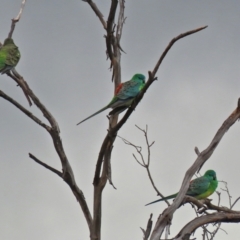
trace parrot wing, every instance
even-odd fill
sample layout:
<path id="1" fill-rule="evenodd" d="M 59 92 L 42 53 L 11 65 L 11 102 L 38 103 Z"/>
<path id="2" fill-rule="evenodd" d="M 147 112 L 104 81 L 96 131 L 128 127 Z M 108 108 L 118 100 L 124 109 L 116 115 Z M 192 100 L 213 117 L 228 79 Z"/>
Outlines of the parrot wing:
<path id="1" fill-rule="evenodd" d="M 202 194 L 207 191 L 210 185 L 210 179 L 207 178 L 203 176 L 202 177 L 195 179 L 190 182 L 190 185 L 188 190 L 186 194 L 186 195 L 193 196 L 193 197 Z"/>
<path id="2" fill-rule="evenodd" d="M 132 80 L 125 82 L 120 84 L 116 89 L 115 91 L 115 95 L 110 103 L 108 104 L 109 108 L 113 108 L 114 109 L 117 107 L 127 106 L 128 107 L 131 105 L 132 101 L 137 95 L 141 90 L 142 87 L 140 86 L 139 82 Z M 115 112 L 111 112 L 110 116 L 111 115 L 116 114 Z M 125 110 L 126 108 L 124 110 L 120 109 L 119 113 Z"/>
<path id="3" fill-rule="evenodd" d="M 3 45 L 0 50 L 0 72 L 3 74 L 10 70 L 14 67 L 16 66 L 19 61 L 21 56 L 17 46 L 14 44 L 6 44 L 8 45 Z"/>
<path id="4" fill-rule="evenodd" d="M 140 87 L 139 82 L 131 80 L 129 81 L 128 81 L 119 85 L 116 90 L 115 92 L 115 96 L 119 99 L 123 100 L 124 99 L 132 98 L 136 97 L 136 95 L 140 92 L 141 88 Z"/>
<path id="5" fill-rule="evenodd" d="M 7 57 L 5 52 L 3 48 L 3 46 L 0 50 L 0 72 L 3 70 L 6 65 L 5 63 L 6 61 L 6 57 Z"/>
<path id="6" fill-rule="evenodd" d="M 17 64 L 20 59 L 20 53 L 17 46 L 13 45 L 11 47 L 7 49 L 7 53 L 6 64 L 10 66 L 16 66 Z"/>

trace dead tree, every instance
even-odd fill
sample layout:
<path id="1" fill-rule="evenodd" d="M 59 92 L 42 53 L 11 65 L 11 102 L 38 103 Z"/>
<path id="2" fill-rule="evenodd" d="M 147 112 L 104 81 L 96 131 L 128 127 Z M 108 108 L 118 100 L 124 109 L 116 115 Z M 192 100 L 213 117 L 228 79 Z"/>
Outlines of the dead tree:
<path id="1" fill-rule="evenodd" d="M 33 154 L 29 153 L 29 157 L 37 163 L 56 174 L 67 183 L 76 198 L 85 217 L 89 230 L 91 240 L 101 240 L 102 202 L 103 189 L 105 188 L 107 181 L 113 185 L 112 181 L 111 160 L 113 145 L 120 129 L 122 128 L 141 100 L 147 92 L 148 88 L 154 83 L 157 78 L 156 75 L 161 64 L 170 49 L 178 40 L 205 29 L 208 26 L 204 26 L 183 33 L 173 38 L 160 56 L 155 66 L 148 73 L 148 79 L 145 86 L 139 95 L 135 99 L 122 118 L 118 122 L 118 116 L 109 117 L 109 128 L 105 137 L 103 140 L 96 163 L 96 167 L 93 179 L 94 191 L 93 197 L 94 201 L 94 205 L 91 211 L 79 184 L 76 183 L 73 170 L 64 149 L 60 135 L 60 128 L 58 122 L 47 108 L 43 105 L 41 101 L 32 90 L 23 76 L 16 72 L 9 72 L 8 76 L 14 80 L 23 91 L 28 101 L 29 105 L 35 104 L 45 118 L 46 122 L 42 121 L 28 109 L 0 90 L 0 97 L 9 102 L 33 121 L 48 132 L 52 139 L 55 150 L 57 153 L 62 166 L 62 170 L 58 170 L 45 163 Z M 229 117 L 224 122 L 217 132 L 209 146 L 201 152 L 196 148 L 197 158 L 193 165 L 188 169 L 184 178 L 180 192 L 172 205 L 165 209 L 159 217 L 152 231 L 152 214 L 150 217 L 146 230 L 142 229 L 144 233 L 144 239 L 158 240 L 162 239 L 163 231 L 168 227 L 171 222 L 175 212 L 183 202 L 190 202 L 199 209 L 205 212 L 211 208 L 215 213 L 198 216 L 183 227 L 174 239 L 182 240 L 189 239 L 191 235 L 198 227 L 202 227 L 209 223 L 234 222 L 240 222 L 240 213 L 229 208 L 225 208 L 213 205 L 207 199 L 204 203 L 200 203 L 196 200 L 185 196 L 190 181 L 192 177 L 210 157 L 227 131 L 240 117 L 240 100 L 238 100 L 237 107 Z M 104 18 L 97 5 L 91 0 L 83 0 L 84 4 L 88 4 L 96 15 L 105 31 L 106 53 L 112 72 L 112 80 L 116 88 L 121 82 L 121 54 L 123 50 L 121 46 L 121 42 L 122 30 L 126 19 L 124 14 L 125 4 L 125 0 L 111 0 L 109 12 L 107 19 Z M 20 19 L 25 1 L 23 0 L 21 8 L 17 17 L 13 19 L 9 35 L 11 38 L 16 24 Z M 148 171 L 149 161 L 142 164 Z M 152 147 L 148 143 L 148 148 Z"/>

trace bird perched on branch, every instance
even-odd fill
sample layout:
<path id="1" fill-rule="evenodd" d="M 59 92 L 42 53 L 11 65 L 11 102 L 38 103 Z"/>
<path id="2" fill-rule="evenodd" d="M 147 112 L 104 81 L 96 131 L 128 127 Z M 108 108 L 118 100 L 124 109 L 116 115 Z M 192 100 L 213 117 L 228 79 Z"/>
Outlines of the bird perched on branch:
<path id="1" fill-rule="evenodd" d="M 11 38 L 6 38 L 3 44 L 0 49 L 0 73 L 3 74 L 9 71 L 17 65 L 21 57 L 20 52 L 18 48 L 14 43 L 13 39 Z"/>
<path id="2" fill-rule="evenodd" d="M 199 200 L 207 198 L 209 196 L 214 193 L 218 185 L 218 181 L 216 176 L 216 172 L 213 170 L 207 170 L 204 175 L 191 181 L 188 189 L 186 195 L 193 197 Z M 166 200 L 174 198 L 178 195 L 178 193 L 174 193 L 176 194 L 173 194 L 155 201 L 149 203 L 144 206 L 146 206 L 157 202 Z"/>
<path id="3" fill-rule="evenodd" d="M 78 125 L 96 115 L 109 108 L 110 108 L 114 109 L 108 114 L 113 115 L 119 113 L 123 111 L 129 107 L 134 99 L 142 89 L 144 87 L 145 83 L 145 76 L 142 74 L 135 74 L 132 78 L 132 79 L 123 83 L 119 84 L 115 91 L 114 97 L 112 99 L 109 104 L 104 107 L 98 111 L 88 117 L 77 124 Z"/>

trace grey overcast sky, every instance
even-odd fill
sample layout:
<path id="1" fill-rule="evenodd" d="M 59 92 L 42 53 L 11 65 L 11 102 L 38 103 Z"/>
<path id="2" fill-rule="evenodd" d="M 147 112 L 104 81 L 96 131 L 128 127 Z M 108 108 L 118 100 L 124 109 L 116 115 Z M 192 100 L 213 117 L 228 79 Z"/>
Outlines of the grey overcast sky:
<path id="1" fill-rule="evenodd" d="M 145 141 L 142 133 L 135 128 L 135 124 L 143 128 L 148 124 L 149 132 L 149 141 L 156 141 L 151 152 L 151 170 L 155 183 L 162 193 L 166 195 L 178 191 L 185 173 L 197 157 L 193 150 L 196 145 L 201 151 L 208 146 L 214 135 L 223 122 L 236 107 L 237 101 L 240 96 L 240 36 L 239 32 L 240 12 L 240 1 L 206 0 L 201 1 L 185 0 L 172 1 L 168 0 L 126 0 L 126 17 L 121 44 L 126 53 L 122 55 L 122 81 L 129 80 L 136 72 L 145 74 L 155 66 L 156 62 L 170 40 L 181 33 L 201 26 L 208 25 L 207 29 L 178 41 L 169 52 L 157 74 L 158 79 L 151 87 L 140 104 L 125 125 L 120 131 L 119 135 L 144 148 L 146 154 Z M 76 127 L 76 123 L 107 104 L 112 97 L 113 89 L 109 67 L 105 52 L 104 30 L 89 5 L 80 0 L 56 0 L 46 1 L 28 0 L 21 19 L 17 25 L 13 35 L 15 42 L 20 49 L 22 56 L 16 70 L 23 75 L 32 89 L 57 119 L 61 129 L 61 135 L 66 152 L 74 170 L 76 179 L 91 209 L 93 194 L 92 182 L 97 156 L 108 126 L 107 111 Z M 90 239 L 87 224 L 75 198 L 66 184 L 58 177 L 29 159 L 28 154 L 30 152 L 53 167 L 61 170 L 60 162 L 55 152 L 49 134 L 5 100 L 0 99 L 0 133 L 1 137 L 0 152 L 0 239 L 9 240 L 21 239 L 48 240 L 81 240 Z M 133 149 L 117 138 L 112 155 L 113 181 L 118 190 L 114 190 L 109 184 L 105 187 L 103 199 L 102 240 L 125 240 L 142 239 L 142 233 L 139 227 L 145 227 L 151 212 L 154 222 L 165 207 L 166 203 L 158 203 L 147 207 L 143 205 L 157 198 L 144 169 L 138 165 L 132 156 Z M 233 200 L 240 196 L 239 184 L 240 126 L 238 121 L 227 133 L 212 156 L 203 167 L 202 174 L 209 169 L 215 169 L 219 180 L 226 180 Z M 11 20 L 19 11 L 21 0 L 1 0 L 0 15 L 0 38 L 2 43 L 10 29 Z M 22 92 L 9 77 L 0 75 L 1 89 L 45 121 L 42 115 L 34 105 L 30 109 Z M 175 235 L 189 220 L 195 217 L 191 207 L 186 205 L 177 212 L 171 228 L 171 236 Z M 216 240 L 239 239 L 240 235 L 239 224 L 223 224 L 222 227 L 228 234 L 220 230 Z M 110 1 L 100 0 L 96 3 L 106 18 L 108 14 Z M 221 205 L 229 206 L 227 195 L 222 190 Z M 217 193 L 211 197 L 217 205 Z M 218 190 L 225 187 L 220 182 Z M 240 209 L 239 202 L 234 209 Z M 200 230 L 195 236 L 201 236 Z"/>

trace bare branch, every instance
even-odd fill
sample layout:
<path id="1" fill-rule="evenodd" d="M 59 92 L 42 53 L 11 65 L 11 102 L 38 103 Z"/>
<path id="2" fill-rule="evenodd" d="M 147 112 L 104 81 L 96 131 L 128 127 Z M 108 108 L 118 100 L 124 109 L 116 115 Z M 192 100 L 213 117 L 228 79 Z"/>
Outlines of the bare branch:
<path id="1" fill-rule="evenodd" d="M 229 129 L 240 117 L 240 100 L 239 98 L 237 107 L 234 111 L 224 122 L 220 128 L 217 132 L 209 146 L 203 151 L 200 154 L 197 158 L 193 165 L 188 169 L 186 173 L 180 190 L 174 202 L 159 218 L 156 224 L 151 237 L 151 240 L 155 240 L 159 239 L 162 234 L 163 231 L 168 222 L 172 219 L 174 213 L 181 203 L 186 193 L 189 186 L 189 183 L 193 175 L 210 157 L 214 151 L 224 135 Z"/>
<path id="2" fill-rule="evenodd" d="M 29 152 L 29 157 L 31 158 L 36 162 L 48 169 L 56 174 L 60 177 L 63 178 L 63 176 L 62 172 L 59 171 L 43 162 L 38 159 L 33 155 L 30 153 Z"/>
<path id="3" fill-rule="evenodd" d="M 113 68 L 113 74 L 112 79 L 114 79 L 114 81 L 115 89 L 121 82 L 121 64 L 120 66 L 121 54 L 119 49 L 117 46 L 116 38 L 114 35 L 114 22 L 118 1 L 116 0 L 112 0 L 109 14 L 107 24 L 107 32 L 106 41 L 107 53 L 111 61 L 111 64 Z M 115 128 L 116 124 L 117 124 L 118 116 L 114 116 L 110 118 L 110 121 L 108 133 L 103 142 L 100 151 L 97 162 L 96 167 L 93 183 L 96 186 L 100 179 L 100 174 L 104 157 L 105 153 L 106 152 L 107 152 L 111 149 L 117 135 L 117 131 L 113 131 L 112 129 Z M 120 10 L 121 15 L 124 16 L 124 14 L 123 10 Z M 120 41 L 121 35 L 118 35 L 118 41 Z M 120 7 L 124 6 L 121 2 Z M 121 23 L 122 22 L 118 22 L 119 27 Z M 124 17 L 119 17 L 120 20 Z"/>
<path id="4" fill-rule="evenodd" d="M 119 136 L 118 137 L 122 139 L 124 142 L 126 144 L 135 148 L 137 152 L 140 156 L 142 163 L 138 160 L 136 156 L 133 153 L 133 156 L 138 163 L 143 167 L 146 169 L 148 176 L 153 187 L 155 191 L 156 191 L 158 196 L 164 197 L 164 196 L 157 188 L 155 184 L 151 175 L 151 173 L 149 169 L 150 161 L 150 149 L 154 142 L 150 144 L 149 144 L 147 132 L 148 128 L 146 125 L 146 130 L 142 129 L 136 125 L 135 125 L 138 129 L 144 133 L 145 138 L 147 146 L 148 152 L 147 164 L 145 161 L 143 155 L 141 151 L 142 151 L 142 147 L 138 146 L 137 146 L 129 141 Z M 169 207 L 170 203 L 167 201 L 169 200 L 165 200 Z"/>
<path id="5" fill-rule="evenodd" d="M 143 232 L 144 235 L 143 240 L 148 240 L 148 238 L 151 232 L 152 226 L 152 218 L 153 214 L 150 214 L 150 217 L 147 224 L 146 230 L 144 230 L 144 229 L 140 227 Z"/>
<path id="6" fill-rule="evenodd" d="M 134 158 L 140 166 L 145 167 L 145 164 L 142 164 L 135 155 L 134 153 L 133 156 Z"/>
<path id="7" fill-rule="evenodd" d="M 200 152 L 198 148 L 196 146 L 194 149 L 196 154 L 199 156 L 200 154 Z"/>
<path id="8" fill-rule="evenodd" d="M 123 24 L 125 23 L 126 18 L 124 17 L 125 1 L 126 0 L 121 0 L 123 1 L 119 1 L 120 9 L 119 11 L 118 22 L 116 33 L 116 36 L 119 41 L 122 35 Z"/>
<path id="9" fill-rule="evenodd" d="M 26 109 L 16 101 L 2 91 L 0 89 L 0 97 L 1 97 L 13 104 L 15 106 L 24 113 L 35 122 L 44 128 L 49 132 L 50 130 L 50 126 L 49 126 L 45 124 L 33 114 L 29 111 Z"/>
<path id="10" fill-rule="evenodd" d="M 27 99 L 30 106 L 32 105 L 32 103 L 29 95 L 28 94 L 26 87 L 26 83 L 22 77 L 16 70 L 15 68 L 12 68 L 12 70 L 8 72 L 7 71 L 7 75 L 11 77 L 22 89 Z M 12 35 L 15 28 L 16 23 L 20 20 L 23 11 L 24 5 L 25 7 L 26 0 L 23 0 L 21 6 L 20 10 L 16 18 L 12 19 L 12 22 L 10 31 L 8 35 L 8 38 L 12 38 Z M 2 45 L 3 44 L 0 44 L 0 48 Z"/>
<path id="11" fill-rule="evenodd" d="M 152 72 L 152 74 L 154 77 L 157 72 L 163 60 L 168 52 L 175 42 L 182 38 L 183 38 L 189 35 L 193 34 L 206 28 L 208 27 L 206 26 L 198 28 L 194 30 L 193 30 L 183 33 L 172 39 L 170 43 L 168 45 L 164 52 L 162 54 L 160 58 L 157 63 Z"/>
<path id="12" fill-rule="evenodd" d="M 217 191 L 216 192 L 217 196 L 218 194 L 218 205 L 216 206 L 220 206 L 221 197 L 221 193 Z"/>
<path id="13" fill-rule="evenodd" d="M 228 234 L 227 231 L 223 230 L 225 229 L 220 228 L 220 230 L 221 230 L 226 234 Z"/>
<path id="14" fill-rule="evenodd" d="M 126 0 L 123 0 L 119 1 L 120 8 L 119 12 L 118 21 L 117 27 L 116 34 L 117 47 L 123 52 L 125 53 L 121 47 L 120 45 L 120 41 L 122 34 L 123 25 L 125 22 L 126 18 L 124 17 L 125 1 Z"/>
<path id="15" fill-rule="evenodd" d="M 20 74 L 19 75 L 14 67 L 12 70 L 12 74 L 10 71 L 6 74 L 10 77 L 19 85 L 16 86 L 20 86 L 24 94 L 28 101 L 30 107 L 32 104 L 32 102 L 30 96 L 29 97 L 28 92 L 26 86 L 27 83 L 24 80 Z"/>
<path id="16" fill-rule="evenodd" d="M 102 24 L 104 29 L 107 29 L 107 24 L 105 20 L 104 21 L 104 17 L 103 15 L 100 11 L 95 3 L 91 0 L 81 0 L 88 3 L 91 7 L 99 19 Z"/>
<path id="17" fill-rule="evenodd" d="M 29 152 L 29 157 L 33 159 L 36 162 L 48 169 L 56 174 L 60 177 L 68 184 L 76 198 L 80 205 L 87 221 L 89 228 L 90 232 L 91 231 L 92 221 L 92 217 L 90 212 L 89 211 L 83 192 L 79 189 L 74 180 L 72 176 L 69 176 L 71 177 L 65 175 L 61 172 L 50 166 L 44 163 L 38 159 L 33 155 L 30 153 Z"/>
<path id="18" fill-rule="evenodd" d="M 41 102 L 38 98 L 33 92 L 30 88 L 27 83 L 22 76 L 21 81 L 23 81 L 24 82 L 26 90 L 28 94 L 31 98 L 37 107 L 40 109 L 44 116 L 49 122 L 53 130 L 57 132 L 58 134 L 60 133 L 60 129 L 57 122 L 53 116 L 50 112 Z"/>
<path id="19" fill-rule="evenodd" d="M 229 201 L 229 205 L 231 209 L 232 203 L 231 205 L 231 200 L 232 196 L 230 194 L 227 184 L 227 182 L 222 181 L 225 185 L 225 189 L 221 189 L 227 193 Z"/>
<path id="20" fill-rule="evenodd" d="M 24 6 L 25 6 L 26 0 L 23 0 L 21 4 L 21 7 L 19 12 L 16 18 L 12 19 L 11 29 L 8 35 L 8 38 L 12 38 L 12 35 L 15 28 L 16 23 L 20 20 L 23 10 Z"/>
<path id="21" fill-rule="evenodd" d="M 20 78 L 18 78 L 10 73 L 10 74 L 7 75 L 10 76 L 13 80 L 17 82 L 24 92 L 29 98 L 27 99 L 31 98 L 36 105 L 42 112 L 44 116 L 49 122 L 51 124 L 52 128 L 53 129 L 59 133 L 60 133 L 60 129 L 57 122 L 53 116 L 41 102 L 33 92 L 30 88 L 27 83 L 21 75 L 16 72 L 19 77 Z"/>
<path id="22" fill-rule="evenodd" d="M 118 1 L 116 0 L 112 0 L 112 1 L 108 18 L 107 23 L 107 33 L 106 40 L 107 52 L 112 64 L 113 65 L 114 65 L 114 61 L 112 45 L 114 41 L 113 28 L 114 24 L 114 20 L 118 3 Z"/>
<path id="23" fill-rule="evenodd" d="M 180 39 L 192 34 L 193 34 L 206 28 L 208 26 L 205 26 L 200 28 L 183 33 L 172 39 L 160 57 L 160 58 L 157 63 L 152 72 L 148 71 L 149 76 L 148 80 L 145 85 L 141 92 L 138 95 L 133 102 L 131 106 L 128 110 L 123 117 L 115 127 L 116 128 L 112 130 L 114 131 L 118 131 L 127 120 L 143 97 L 147 90 L 154 81 L 158 79 L 155 76 L 163 60 L 174 43 Z"/>
<path id="24" fill-rule="evenodd" d="M 240 197 L 238 197 L 234 202 L 231 207 L 231 210 L 233 208 L 236 203 L 240 200 Z"/>
<path id="25" fill-rule="evenodd" d="M 91 214 L 89 210 L 84 196 L 82 192 L 77 185 L 75 179 L 71 166 L 65 153 L 60 135 L 60 130 L 57 122 L 53 116 L 48 110 L 41 102 L 33 92 L 23 78 L 19 79 L 23 83 L 28 95 L 32 99 L 36 106 L 40 109 L 44 116 L 50 123 L 51 127 L 44 124 L 36 117 L 32 113 L 27 110 L 14 100 L 1 91 L 0 92 L 0 96 L 7 100 L 17 107 L 34 121 L 47 130 L 50 134 L 52 138 L 55 149 L 61 161 L 63 171 L 62 176 L 63 180 L 68 184 L 79 203 L 81 207 L 84 214 L 86 220 L 88 224 L 89 230 L 91 233 L 92 226 L 92 222 L 93 222 Z"/>
<path id="26" fill-rule="evenodd" d="M 235 200 L 233 204 L 231 202 L 232 197 L 228 188 L 227 184 L 228 183 L 224 181 L 220 181 L 223 182 L 225 184 L 225 188 L 227 189 L 221 189 L 226 192 L 228 196 L 230 209 L 233 209 L 234 205 L 240 200 L 240 197 L 239 197 Z"/>
<path id="27" fill-rule="evenodd" d="M 222 212 L 219 212 L 215 213 L 206 215 L 196 218 L 184 226 L 182 230 L 180 232 L 174 239 L 175 240 L 179 240 L 186 239 L 183 237 L 189 236 L 199 227 L 204 225 L 208 223 L 221 222 L 231 222 L 235 223 L 240 222 L 240 212 L 239 214 L 227 213 Z"/>
<path id="28" fill-rule="evenodd" d="M 135 148 L 137 152 L 140 156 L 142 163 L 141 163 L 135 155 L 134 153 L 133 156 L 137 162 L 139 164 L 143 167 L 146 167 L 146 164 L 143 156 L 141 152 L 142 151 L 142 147 L 138 146 L 137 146 L 134 144 L 123 138 L 119 136 L 118 137 L 122 139 L 125 144 L 131 146 Z"/>
<path id="29" fill-rule="evenodd" d="M 184 204 L 188 202 L 190 202 L 197 206 L 200 210 L 200 208 L 204 208 L 204 204 L 205 205 L 205 209 L 198 212 L 198 213 L 202 214 L 205 210 L 214 210 L 219 212 L 223 212 L 236 214 L 240 214 L 240 211 L 235 211 L 229 208 L 225 207 L 220 207 L 211 203 L 211 200 L 207 198 L 203 200 L 200 201 L 195 199 L 195 198 L 189 196 L 185 196 L 184 200 L 182 204 Z"/>
<path id="30" fill-rule="evenodd" d="M 109 182 L 113 187 L 115 190 L 116 188 L 113 183 L 112 180 L 112 176 L 111 172 L 112 174 L 111 165 L 111 154 L 113 147 L 112 147 L 111 151 L 108 152 L 105 158 L 105 162 L 106 160 L 107 162 L 106 166 L 107 168 L 106 174 Z"/>
<path id="31" fill-rule="evenodd" d="M 155 75 L 160 64 L 172 45 L 179 39 L 184 37 L 195 32 L 200 31 L 199 29 L 180 35 L 174 39 L 170 42 L 170 46 L 164 51 L 164 55 L 157 64 L 154 69 L 154 73 L 149 72 L 149 78 L 145 86 L 135 99 L 130 107 L 122 119 L 117 123 L 118 116 L 117 115 L 110 118 L 110 126 L 107 134 L 101 146 L 98 158 L 97 160 L 93 183 L 94 187 L 94 214 L 96 217 L 93 221 L 93 233 L 92 238 L 100 238 L 101 214 L 101 203 L 102 191 L 106 184 L 107 174 L 106 169 L 109 168 L 103 166 L 103 172 L 100 178 L 100 175 L 102 167 L 102 164 L 106 165 L 108 161 L 103 161 L 111 150 L 116 137 L 117 133 L 127 120 L 131 114 L 143 97 L 145 93 L 151 84 L 156 80 Z M 119 46 L 120 38 L 118 35 L 118 41 L 116 41 L 116 36 L 114 36 L 114 28 L 115 30 L 114 20 L 118 3 L 118 0 L 112 0 L 109 14 L 107 24 L 107 33 L 106 40 L 107 54 L 111 61 L 111 67 L 113 67 L 113 74 L 112 79 L 114 79 L 115 89 L 121 82 L 121 67 L 120 62 L 121 54 Z M 125 19 L 123 14 L 124 6 L 124 0 L 120 0 L 123 2 L 120 5 L 121 9 L 120 11 L 122 16 L 118 18 L 122 21 L 126 20 Z M 119 32 L 122 32 L 121 27 L 123 23 L 118 22 Z"/>
<path id="32" fill-rule="evenodd" d="M 185 196 L 183 202 L 180 204 L 183 205 L 186 203 L 189 203 L 193 205 L 193 206 L 197 206 L 198 210 L 197 215 L 198 217 L 198 214 L 202 214 L 205 213 L 208 217 L 209 213 L 205 210 L 214 210 L 219 212 L 235 214 L 240 214 L 240 211 L 234 211 L 228 208 L 224 207 L 220 207 L 212 204 L 210 199 L 198 200 L 194 198 L 189 196 Z M 216 235 L 219 230 L 223 230 L 225 232 L 224 230 L 220 228 L 221 224 L 221 222 L 217 222 L 219 223 L 213 225 L 217 227 L 213 230 L 215 231 L 209 231 L 207 228 L 207 223 L 201 226 L 197 226 L 203 228 L 203 239 L 208 238 L 206 239 L 212 240 Z M 191 235 L 189 232 L 189 236 Z M 194 232 L 196 230 L 195 228 Z"/>
<path id="33" fill-rule="evenodd" d="M 150 145 L 149 143 L 148 136 L 147 130 L 148 132 L 148 127 L 146 124 L 146 129 L 144 129 L 146 130 L 142 129 L 136 125 L 135 125 L 138 129 L 144 133 L 144 136 L 146 141 L 148 154 L 147 163 L 146 165 L 149 166 L 150 162 L 150 150 L 151 146 L 155 143 L 153 141 Z"/>
<path id="34" fill-rule="evenodd" d="M 222 223 L 218 223 L 216 229 L 211 233 L 211 237 L 210 240 L 213 240 L 220 228 L 221 224 Z"/>
<path id="35" fill-rule="evenodd" d="M 198 173 L 199 172 L 205 162 L 210 157 L 217 146 L 221 140 L 224 135 L 228 130 L 240 117 L 240 97 L 238 100 L 237 107 L 229 117 L 224 121 L 222 125 L 217 132 L 209 146 L 203 151 L 201 153 L 199 157 L 203 159 L 205 158 L 205 159 L 198 169 Z"/>

